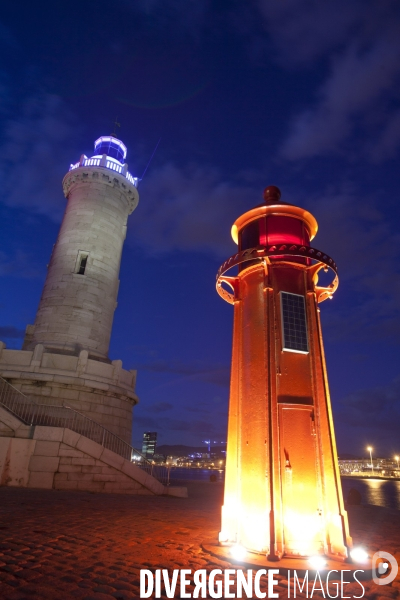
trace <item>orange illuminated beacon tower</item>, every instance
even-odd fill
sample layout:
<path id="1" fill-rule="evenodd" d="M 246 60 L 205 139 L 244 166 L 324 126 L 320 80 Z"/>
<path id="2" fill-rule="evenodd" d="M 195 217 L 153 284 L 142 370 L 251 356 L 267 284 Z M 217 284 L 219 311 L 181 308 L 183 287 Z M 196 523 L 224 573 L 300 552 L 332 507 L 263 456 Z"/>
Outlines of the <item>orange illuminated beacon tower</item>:
<path id="1" fill-rule="evenodd" d="M 279 560 L 283 557 L 305 557 L 320 554 L 343 560 L 347 558 L 351 544 L 346 513 L 344 509 L 330 402 L 318 304 L 333 295 L 338 285 L 336 264 L 328 255 L 309 246 L 318 229 L 315 217 L 304 209 L 280 201 L 281 194 L 277 187 L 271 186 L 264 191 L 264 203 L 241 215 L 232 226 L 232 237 L 238 245 L 238 252 L 222 265 L 217 276 L 217 291 L 225 300 L 234 305 L 234 320 L 225 487 L 220 544 L 238 544 L 251 551 L 266 553 L 269 560 Z M 321 269 L 333 272 L 333 282 L 328 286 L 318 286 L 318 274 Z M 238 265 L 238 276 L 226 276 L 227 271 Z"/>

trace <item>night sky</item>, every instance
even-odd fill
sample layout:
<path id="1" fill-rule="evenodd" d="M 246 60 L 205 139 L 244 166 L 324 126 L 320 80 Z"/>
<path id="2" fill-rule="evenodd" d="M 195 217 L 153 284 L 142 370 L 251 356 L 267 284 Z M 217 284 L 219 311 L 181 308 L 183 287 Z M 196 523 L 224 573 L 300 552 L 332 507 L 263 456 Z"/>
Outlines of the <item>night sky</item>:
<path id="1" fill-rule="evenodd" d="M 338 263 L 340 284 L 333 300 L 320 305 L 339 452 L 366 456 L 369 443 L 380 456 L 400 453 L 400 303 L 399 261 L 400 55 L 400 5 L 398 0 L 318 0 L 128 0 L 3 2 L 0 14 L 0 113 L 1 241 L 0 252 L 0 336 L 10 348 L 20 348 L 26 324 L 33 323 L 48 263 L 65 207 L 61 182 L 70 165 L 83 154 L 92 155 L 94 139 L 111 133 L 116 116 L 121 126 L 117 133 L 127 146 L 129 171 L 140 178 L 160 137 L 160 144 L 139 188 L 140 204 L 131 216 L 122 261 L 119 303 L 115 316 L 110 357 L 123 360 L 124 368 L 138 368 L 137 392 L 141 401 L 134 411 L 133 444 L 140 445 L 144 430 L 158 431 L 160 443 L 200 444 L 204 439 L 225 441 L 233 314 L 232 307 L 221 300 L 215 290 L 215 275 L 221 263 L 236 251 L 230 235 L 231 224 L 241 213 L 262 202 L 262 190 L 269 184 L 280 186 L 283 200 L 305 207 L 317 217 L 320 229 L 313 246 L 327 252 Z"/>

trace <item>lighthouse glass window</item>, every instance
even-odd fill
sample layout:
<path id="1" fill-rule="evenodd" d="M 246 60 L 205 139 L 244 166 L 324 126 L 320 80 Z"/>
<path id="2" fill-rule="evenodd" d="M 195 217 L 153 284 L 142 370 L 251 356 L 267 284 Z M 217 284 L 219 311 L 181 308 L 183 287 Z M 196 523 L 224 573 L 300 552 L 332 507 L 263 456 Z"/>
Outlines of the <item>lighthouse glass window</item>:
<path id="1" fill-rule="evenodd" d="M 305 300 L 303 296 L 286 292 L 281 292 L 282 329 L 283 339 L 283 350 L 301 353 L 308 353 L 307 327 L 305 307 Z"/>

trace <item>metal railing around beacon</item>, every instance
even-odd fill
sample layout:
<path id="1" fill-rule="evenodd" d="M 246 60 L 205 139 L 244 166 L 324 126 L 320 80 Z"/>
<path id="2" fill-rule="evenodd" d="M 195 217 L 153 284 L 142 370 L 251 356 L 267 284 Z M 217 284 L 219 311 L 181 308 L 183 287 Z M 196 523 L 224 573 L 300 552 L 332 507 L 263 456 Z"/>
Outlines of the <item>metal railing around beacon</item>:
<path id="1" fill-rule="evenodd" d="M 14 415 L 26 425 L 31 426 L 35 425 L 66 428 L 86 437 L 128 460 L 164 484 L 169 485 L 169 469 L 165 466 L 154 464 L 133 447 L 113 433 L 84 415 L 69 407 L 43 404 L 38 404 L 0 376 L 0 405 Z"/>

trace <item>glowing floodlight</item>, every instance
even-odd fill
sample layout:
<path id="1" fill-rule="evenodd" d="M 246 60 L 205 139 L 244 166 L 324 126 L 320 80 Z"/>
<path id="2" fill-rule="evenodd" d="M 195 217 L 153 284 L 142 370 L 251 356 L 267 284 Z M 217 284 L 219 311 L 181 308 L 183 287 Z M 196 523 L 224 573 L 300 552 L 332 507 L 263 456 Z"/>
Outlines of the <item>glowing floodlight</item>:
<path id="1" fill-rule="evenodd" d="M 324 557 L 320 556 L 313 556 L 308 559 L 309 564 L 312 568 L 316 570 L 320 570 L 325 568 L 326 566 L 326 561 Z"/>
<path id="2" fill-rule="evenodd" d="M 367 562 L 368 558 L 368 554 L 363 548 L 359 547 L 356 547 L 351 550 L 350 555 L 353 561 L 357 563 L 363 563 Z"/>
<path id="3" fill-rule="evenodd" d="M 230 551 L 230 552 L 232 556 L 234 559 L 239 561 L 243 560 L 246 556 L 246 550 L 243 546 L 237 545 L 233 545 Z"/>

